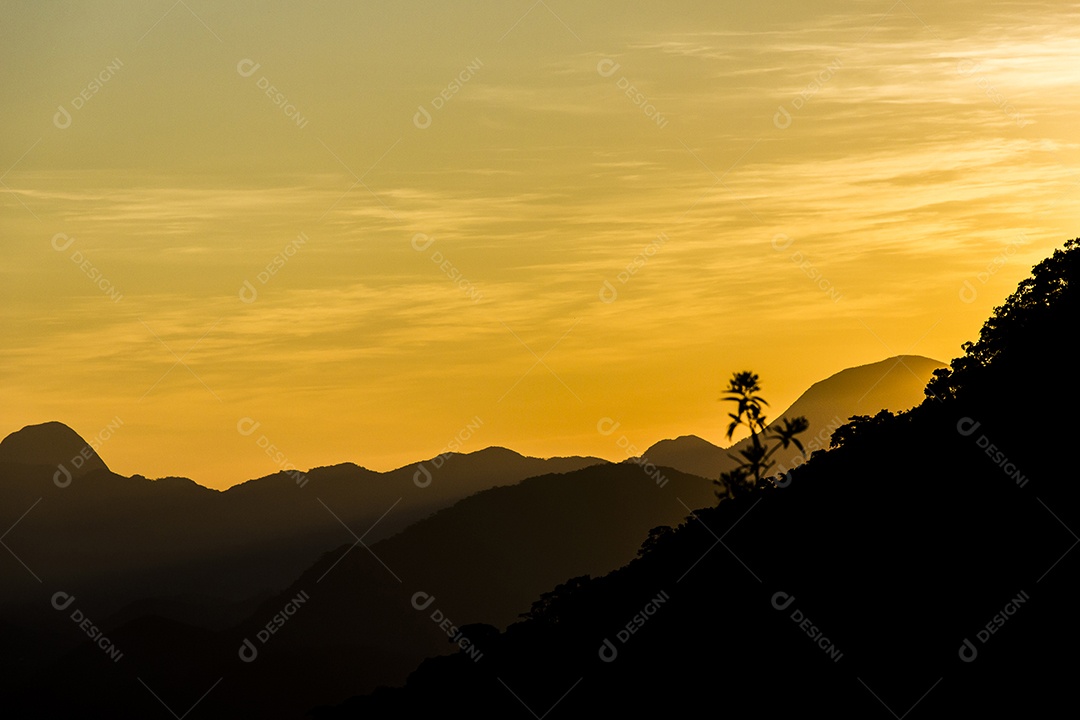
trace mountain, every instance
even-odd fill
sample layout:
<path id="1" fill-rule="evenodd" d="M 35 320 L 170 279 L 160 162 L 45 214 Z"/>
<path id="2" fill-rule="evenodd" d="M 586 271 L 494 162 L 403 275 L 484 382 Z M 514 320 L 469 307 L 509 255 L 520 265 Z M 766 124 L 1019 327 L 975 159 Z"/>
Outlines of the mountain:
<path id="1" fill-rule="evenodd" d="M 0 507 L 9 509 L 9 524 L 40 499 L 41 505 L 14 537 L 25 552 L 19 556 L 36 573 L 62 578 L 98 599 L 100 612 L 107 615 L 134 601 L 183 595 L 204 595 L 241 603 L 284 587 L 323 552 L 357 533 L 370 543 L 392 535 L 429 514 L 478 491 L 543 474 L 568 472 L 605 462 L 593 457 L 529 458 L 498 446 L 467 454 L 447 454 L 380 474 L 350 463 L 299 472 L 283 472 L 236 485 L 221 493 L 180 478 L 151 479 L 116 476 L 76 433 L 58 422 L 19 430 L 0 444 Z M 910 407 L 938 362 L 917 356 L 904 356 L 843 371 L 812 386 L 781 416 L 806 415 L 812 426 L 805 436 L 811 450 L 826 446 L 832 430 L 850 415 Z M 711 478 L 732 465 L 728 452 L 738 452 L 740 444 L 727 451 L 692 435 L 655 444 L 644 456 L 653 464 Z M 29 601 L 34 587 L 17 582 L 0 591 L 0 600 Z M 92 483 L 72 483 L 55 474 L 69 465 L 75 478 L 97 472 Z M 787 467 L 802 461 L 795 453 L 780 462 Z"/>
<path id="2" fill-rule="evenodd" d="M 779 423 L 785 418 L 806 417 L 810 425 L 809 430 L 800 436 L 809 451 L 827 448 L 832 432 L 852 416 L 877 414 L 881 409 L 896 412 L 909 409 L 923 400 L 925 387 L 936 369 L 945 367 L 944 363 L 922 356 L 902 355 L 866 365 L 846 369 L 812 385 L 791 406 L 772 421 L 769 426 Z M 747 439 L 725 449 L 692 434 L 672 440 L 662 440 L 646 450 L 642 457 L 657 466 L 675 468 L 685 472 L 709 478 L 715 478 L 735 465 L 728 453 L 736 453 L 748 444 Z M 783 457 L 777 457 L 777 471 L 784 472 L 803 461 L 801 454 L 794 450 Z M 642 458 L 636 458 L 630 462 L 642 463 Z"/>
<path id="3" fill-rule="evenodd" d="M 783 717 L 804 715 L 809 703 L 841 718 L 909 717 L 950 718 L 961 708 L 970 717 L 1051 717 L 1076 710 L 1074 651 L 1080 639 L 1074 596 L 1080 576 L 1080 489 L 1068 458 L 1056 449 L 1073 424 L 1067 399 L 1080 396 L 1080 376 L 1065 337 L 1080 319 L 1080 239 L 1040 264 L 984 326 L 978 340 L 929 383 L 925 402 L 903 414 L 882 413 L 845 427 L 835 447 L 793 470 L 791 481 L 697 510 L 679 527 L 657 534 L 644 555 L 603 578 L 576 578 L 541 596 L 527 619 L 485 639 L 480 661 L 463 651 L 425 661 L 401 688 L 387 688 L 315 714 L 321 719 L 419 717 L 444 709 L 447 698 L 469 698 L 470 715 L 482 718 L 540 715 L 554 719 L 590 716 L 599 706 L 611 717 L 687 716 Z"/>
<path id="4" fill-rule="evenodd" d="M 902 355 L 874 363 L 846 369 L 814 384 L 797 399 L 780 417 L 792 418 L 802 415 L 810 421 L 809 437 L 824 428 L 844 423 L 851 417 L 857 415 L 875 415 L 882 410 L 897 412 L 907 410 L 921 403 L 925 398 L 924 390 L 935 370 L 946 367 L 945 363 L 921 356 Z"/>
<path id="5" fill-rule="evenodd" d="M 571 471 L 602 462 L 599 458 L 529 458 L 499 447 L 466 454 L 448 454 L 382 474 L 350 464 L 319 468 L 303 473 L 278 473 L 217 492 L 182 478 L 121 477 L 102 467 L 91 473 L 84 464 L 78 481 L 70 482 L 58 471 L 57 457 L 69 464 L 85 445 L 74 432 L 57 422 L 16 432 L 3 442 L 5 462 L 0 463 L 0 524 L 13 528 L 5 541 L 21 562 L 0 566 L 0 602 L 7 602 L 9 615 L 24 605 L 34 605 L 39 590 L 35 577 L 63 583 L 93 600 L 99 616 L 108 616 L 132 602 L 157 597 L 205 595 L 239 603 L 284 588 L 325 551 L 362 534 L 369 543 L 390 536 L 427 515 L 477 491 L 547 473 Z"/>
<path id="6" fill-rule="evenodd" d="M 97 470 L 109 470 L 94 448 L 70 428 L 60 422 L 48 422 L 43 424 L 27 426 L 0 441 L 0 463 L 49 466 L 61 473 L 59 482 L 65 482 Z"/>
<path id="7" fill-rule="evenodd" d="M 690 507 L 710 502 L 714 495 L 711 481 L 670 470 L 660 482 L 636 466 L 606 464 L 563 474 L 550 474 L 479 492 L 410 526 L 399 534 L 368 546 L 353 541 L 326 553 L 287 588 L 267 598 L 246 621 L 226 631 L 211 632 L 210 624 L 127 614 L 121 625 L 108 628 L 109 637 L 126 655 L 118 664 L 101 662 L 100 652 L 76 652 L 41 672 L 46 684 L 63 683 L 67 691 L 43 704 L 41 688 L 31 684 L 28 691 L 38 711 L 91 713 L 86 703 L 108 702 L 110 717 L 135 717 L 152 707 L 142 695 L 123 692 L 142 677 L 158 691 L 179 695 L 224 676 L 228 678 L 199 707 L 200 718 L 234 717 L 239 713 L 262 718 L 296 717 L 330 697 L 338 702 L 383 683 L 401 682 L 424 657 L 449 651 L 447 627 L 463 628 L 479 642 L 528 611 L 535 597 L 566 577 L 605 573 L 633 559 L 651 528 L 679 522 Z M 245 639 L 253 644 L 255 659 L 249 664 L 239 658 Z M 277 616 L 283 621 L 271 634 L 265 629 Z M 181 610 L 192 613 L 196 602 L 188 600 Z M 225 613 L 208 608 L 216 619 Z"/>
<path id="8" fill-rule="evenodd" d="M 637 464 L 648 462 L 660 467 L 668 467 L 707 478 L 717 478 L 721 472 L 732 467 L 732 462 L 728 455 L 729 450 L 718 446 L 695 435 L 685 435 L 674 439 L 662 440 L 649 447 L 642 456 L 625 461 Z"/>

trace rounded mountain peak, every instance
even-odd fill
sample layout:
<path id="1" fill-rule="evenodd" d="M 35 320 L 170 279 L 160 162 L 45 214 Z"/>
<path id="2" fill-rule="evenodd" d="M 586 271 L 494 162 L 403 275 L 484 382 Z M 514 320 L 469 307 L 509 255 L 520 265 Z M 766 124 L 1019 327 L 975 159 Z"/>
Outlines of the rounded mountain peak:
<path id="1" fill-rule="evenodd" d="M 53 421 L 40 424 L 27 426 L 0 441 L 0 462 L 17 463 L 27 465 L 65 466 L 73 476 L 83 475 L 93 470 L 109 469 L 94 449 L 76 432 L 65 424 Z"/>

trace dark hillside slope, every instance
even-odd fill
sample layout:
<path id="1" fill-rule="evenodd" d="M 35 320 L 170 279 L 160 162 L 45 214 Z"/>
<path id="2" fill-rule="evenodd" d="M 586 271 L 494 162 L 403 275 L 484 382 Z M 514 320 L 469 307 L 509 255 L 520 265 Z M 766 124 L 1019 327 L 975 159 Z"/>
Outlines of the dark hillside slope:
<path id="1" fill-rule="evenodd" d="M 665 716 L 778 717 L 821 713 L 842 718 L 1053 717 L 1076 715 L 1075 652 L 1080 636 L 1075 617 L 1080 519 L 1080 489 L 1064 448 L 1075 429 L 1070 411 L 1080 388 L 1067 340 L 1079 321 L 1080 245 L 1074 240 L 1043 262 L 987 323 L 977 341 L 928 387 L 928 400 L 911 412 L 859 421 L 836 434 L 840 445 L 794 471 L 790 487 L 765 490 L 697 512 L 684 525 L 654 541 L 646 555 L 604 578 L 568 583 L 536 605 L 532 618 L 487 641 L 480 663 L 461 654 L 429 660 L 414 673 L 404 689 L 385 689 L 320 713 L 320 717 L 390 718 L 444 711 L 467 697 L 471 716 L 556 718 Z"/>

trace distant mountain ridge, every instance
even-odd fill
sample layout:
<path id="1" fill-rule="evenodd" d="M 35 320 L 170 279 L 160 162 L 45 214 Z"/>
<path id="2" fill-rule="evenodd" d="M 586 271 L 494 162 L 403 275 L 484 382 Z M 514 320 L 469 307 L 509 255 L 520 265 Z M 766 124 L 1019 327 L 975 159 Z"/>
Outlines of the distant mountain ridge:
<path id="1" fill-rule="evenodd" d="M 571 472 L 608 462 L 595 457 L 530 458 L 498 446 L 466 454 L 449 453 L 380 474 L 351 463 L 308 470 L 301 487 L 294 473 L 281 472 L 239 484 L 223 491 L 209 489 L 183 478 L 148 479 L 115 475 L 84 439 L 60 422 L 25 427 L 0 442 L 0 520 L 10 525 L 38 501 L 41 505 L 10 539 L 24 550 L 19 559 L 47 574 L 80 584 L 101 602 L 103 612 L 113 612 L 131 602 L 151 596 L 202 595 L 242 602 L 283 587 L 327 549 L 357 536 L 372 544 L 459 500 L 492 487 L 515 484 L 529 477 Z M 816 437 L 824 448 L 832 427 L 852 414 L 913 406 L 931 372 L 942 364 L 920 356 L 904 356 L 845 370 L 811 386 L 781 417 L 803 413 L 812 423 L 807 442 Z M 654 444 L 645 455 L 649 463 L 712 479 L 732 464 L 728 451 L 693 435 Z M 17 599 L 33 591 L 31 586 L 12 580 L 0 588 L 0 601 Z"/>
<path id="2" fill-rule="evenodd" d="M 184 643 L 192 658 L 200 656 L 202 643 L 223 643 L 222 652 L 235 659 L 235 644 L 300 592 L 310 593 L 315 611 L 299 615 L 274 646 L 282 684 L 299 676 L 328 694 L 361 692 L 372 687 L 342 683 L 311 649 L 333 643 L 364 657 L 368 681 L 398 681 L 422 657 L 448 649 L 437 628 L 409 602 L 418 589 L 438 599 L 438 611 L 457 622 L 506 626 L 541 592 L 571 575 L 600 575 L 628 561 L 652 528 L 676 524 L 692 508 L 710 504 L 715 499 L 707 466 L 694 473 L 679 470 L 688 448 L 710 463 L 709 454 L 729 452 L 692 435 L 656 444 L 649 461 L 669 467 L 663 485 L 640 468 L 589 457 L 533 459 L 499 446 L 461 455 L 449 453 L 380 474 L 352 463 L 310 469 L 299 484 L 296 472 L 280 472 L 217 491 L 183 478 L 120 477 L 104 466 L 66 488 L 56 486 L 52 463 L 86 444 L 75 432 L 57 423 L 18 438 L 0 458 L 0 515 L 10 513 L 9 525 L 29 506 L 35 511 L 10 537 L 27 565 L 80 598 L 80 608 L 97 618 L 133 653 L 152 658 Z M 875 413 L 882 393 L 899 385 L 881 363 L 845 371 L 812 386 L 788 411 L 825 424 L 852 407 Z M 31 598 L 39 589 L 13 561 L 0 600 Z M 21 650 L 55 658 L 57 647 L 30 639 Z M 286 698 L 267 693 L 266 717 Z M 294 697 L 314 703 L 318 692 Z M 242 697 L 244 685 L 224 694 Z M 908 360 L 921 373 L 925 365 Z"/>
<path id="3" fill-rule="evenodd" d="M 108 634 L 133 660 L 103 667 L 94 648 L 84 648 L 78 659 L 69 658 L 56 669 L 73 688 L 72 698 L 109 697 L 110 711 L 133 717 L 145 697 L 123 692 L 138 676 L 155 675 L 167 683 L 214 658 L 213 670 L 229 677 L 198 709 L 202 717 L 235 717 L 238 706 L 250 717 L 293 719 L 328 697 L 341 701 L 353 693 L 370 691 L 379 683 L 402 682 L 423 658 L 455 649 L 440 622 L 445 617 L 477 643 L 527 612 L 536 596 L 569 576 L 602 575 L 633 559 L 651 528 L 681 522 L 690 507 L 714 501 L 713 486 L 701 477 L 670 471 L 663 486 L 639 467 L 608 463 L 567 473 L 544 475 L 478 492 L 365 549 L 348 542 L 324 553 L 282 590 L 245 607 L 195 598 L 162 598 L 133 605 L 109 619 Z M 306 602 L 266 643 L 257 636 L 266 623 L 298 596 Z M 259 661 L 248 666 L 237 654 L 245 639 L 253 641 Z M 425 612 L 418 609 L 418 593 L 433 603 Z M 246 609 L 245 620 L 225 624 Z M 41 675 L 56 682 L 51 667 Z M 363 678 L 352 676 L 362 667 Z"/>
<path id="4" fill-rule="evenodd" d="M 0 461 L 0 525 L 11 526 L 31 507 L 35 508 L 8 538 L 35 575 L 65 578 L 99 601 L 102 613 L 108 614 L 131 602 L 151 596 L 206 595 L 239 602 L 285 586 L 329 548 L 351 539 L 350 531 L 373 543 L 460 499 L 498 485 L 511 485 L 532 476 L 573 471 L 607 461 L 591 457 L 531 458 L 500 447 L 464 454 L 449 453 L 383 474 L 349 463 L 308 470 L 302 488 L 292 473 L 280 472 L 217 491 L 183 478 L 123 477 L 111 472 L 95 452 L 76 472 L 72 460 L 89 446 L 76 432 L 58 422 L 22 429 L 4 441 Z M 0 602 L 34 597 L 32 578 L 17 564 L 0 568 Z M 61 468 L 73 470 L 70 480 Z"/>

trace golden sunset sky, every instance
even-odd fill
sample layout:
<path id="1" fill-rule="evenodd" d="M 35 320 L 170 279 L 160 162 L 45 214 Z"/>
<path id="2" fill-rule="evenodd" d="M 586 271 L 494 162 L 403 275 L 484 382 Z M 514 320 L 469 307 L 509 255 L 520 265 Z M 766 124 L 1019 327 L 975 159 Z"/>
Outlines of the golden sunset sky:
<path id="1" fill-rule="evenodd" d="M 478 427 L 461 450 L 503 445 L 526 454 L 626 456 L 596 425 L 609 416 L 638 448 L 689 432 L 722 444 L 725 408 L 716 401 L 732 371 L 754 369 L 776 411 L 832 372 L 907 352 L 949 361 L 1036 262 L 1079 233 L 1080 4 L 1063 2 L 662 2 L 235 2 L 106 2 L 5 3 L 0 13 L 2 324 L 0 435 L 49 419 L 65 422 L 89 439 L 111 423 L 123 423 L 99 450 L 117 473 L 185 476 L 221 488 L 280 469 L 256 442 L 263 435 L 300 469 L 349 461 L 380 471 L 438 454 L 470 423 Z M 252 436 L 237 431 L 246 418 L 261 424 Z"/>

